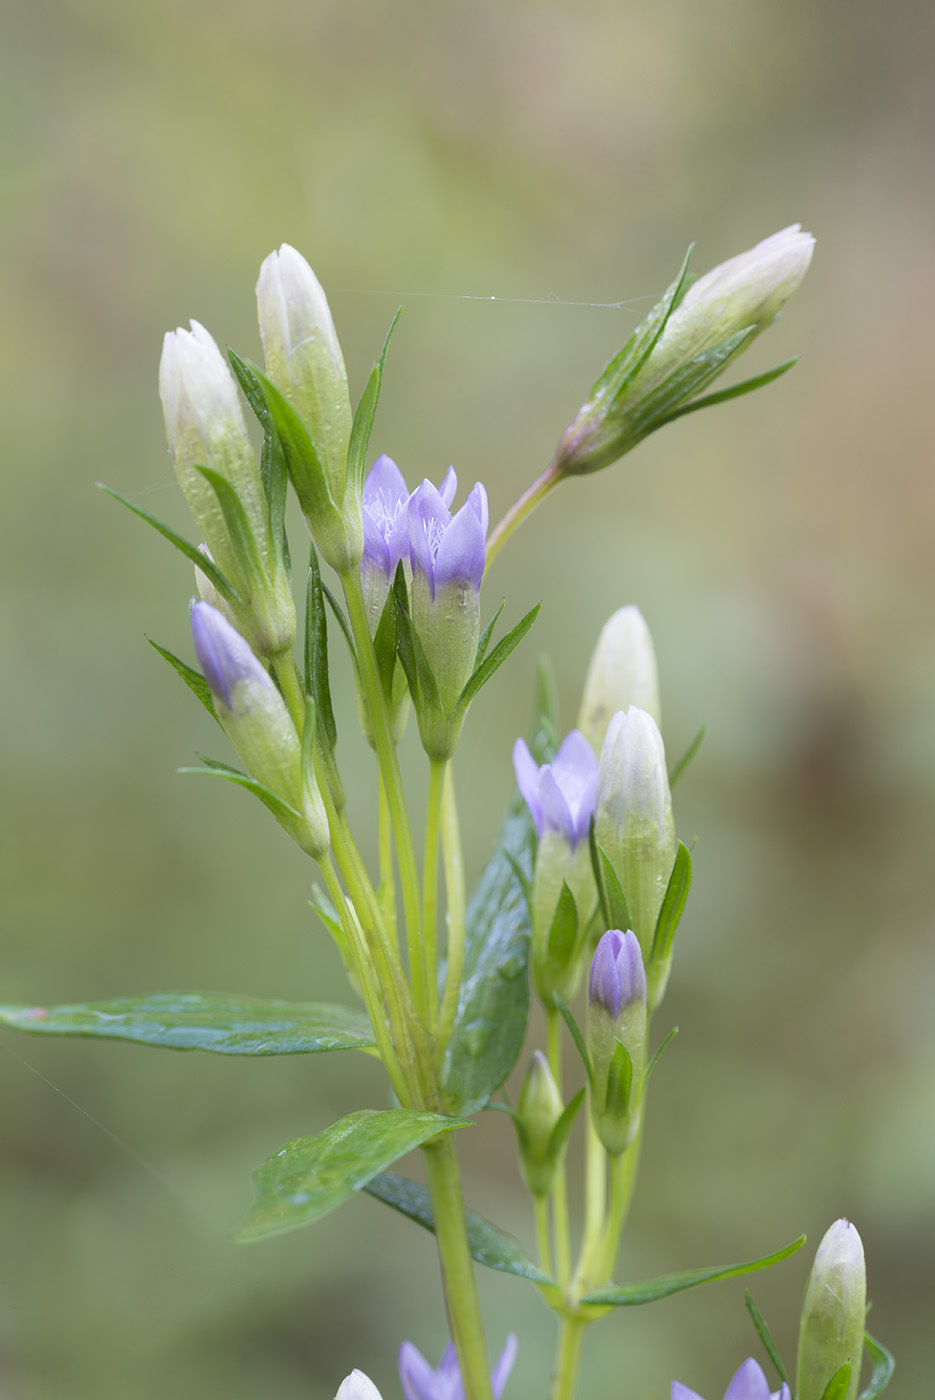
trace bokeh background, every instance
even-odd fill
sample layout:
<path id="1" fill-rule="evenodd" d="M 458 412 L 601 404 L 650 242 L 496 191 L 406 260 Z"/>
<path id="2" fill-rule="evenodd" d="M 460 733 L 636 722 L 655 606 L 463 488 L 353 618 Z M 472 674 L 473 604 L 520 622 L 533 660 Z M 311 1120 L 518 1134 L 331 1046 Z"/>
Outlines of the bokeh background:
<path id="1" fill-rule="evenodd" d="M 162 333 L 194 316 L 243 353 L 258 354 L 252 291 L 261 257 L 285 239 L 306 252 L 328 290 L 357 392 L 398 302 L 404 302 L 373 445 L 395 455 L 411 483 L 455 463 L 466 485 L 485 479 L 496 517 L 543 465 L 598 369 L 668 282 L 692 238 L 699 271 L 797 219 L 819 236 L 808 283 L 742 366 L 746 374 L 801 352 L 801 366 L 766 392 L 669 427 L 616 467 L 562 490 L 526 526 L 490 574 L 485 597 L 515 615 L 543 599 L 535 636 L 473 708 L 459 760 L 469 870 L 479 872 L 510 789 L 509 745 L 526 724 L 537 649 L 552 654 L 570 726 L 588 653 L 607 614 L 626 601 L 641 605 L 658 643 L 668 748 L 679 753 L 704 720 L 709 737 L 677 796 L 680 833 L 698 837 L 696 881 L 665 1013 L 682 1031 L 655 1083 L 645 1161 L 620 1279 L 756 1255 L 844 1214 L 858 1222 L 869 1257 L 874 1330 L 898 1355 L 894 1400 L 930 1394 L 935 1132 L 932 900 L 935 639 L 932 452 L 933 9 L 903 0 L 637 0 L 164 1 L 10 0 L 1 22 L 4 471 L 0 475 L 2 1000 L 35 1003 L 184 988 L 343 1000 L 338 962 L 306 906 L 309 869 L 258 805 L 239 792 L 174 775 L 199 746 L 218 744 L 208 720 L 146 644 L 144 632 L 185 655 L 189 568 L 92 485 L 101 478 L 182 529 L 186 521 L 164 446 L 155 379 Z M 437 1355 L 446 1337 L 430 1239 L 365 1198 L 300 1234 L 238 1249 L 225 1236 L 250 1202 L 249 1170 L 283 1142 L 384 1098 L 377 1065 L 355 1055 L 249 1062 L 3 1035 L 0 1051 L 0 1391 L 7 1400 L 327 1400 L 354 1364 L 395 1396 L 394 1351 L 403 1335 Z M 713 1398 L 755 1343 L 736 1282 L 612 1317 L 591 1332 L 582 1396 L 662 1400 L 674 1375 Z M 551 1363 L 552 1321 L 521 1282 L 485 1274 L 481 1283 L 493 1348 L 514 1328 L 522 1342 L 509 1400 L 542 1400 Z M 471 1203 L 533 1242 L 505 1117 L 489 1114 L 465 1141 Z M 791 1354 L 806 1256 L 755 1280 L 755 1296 Z M 353 702 L 340 660 L 336 684 L 348 717 L 340 752 L 362 841 L 372 843 L 372 774 L 352 732 Z M 412 734 L 405 750 L 414 793 L 422 782 Z"/>

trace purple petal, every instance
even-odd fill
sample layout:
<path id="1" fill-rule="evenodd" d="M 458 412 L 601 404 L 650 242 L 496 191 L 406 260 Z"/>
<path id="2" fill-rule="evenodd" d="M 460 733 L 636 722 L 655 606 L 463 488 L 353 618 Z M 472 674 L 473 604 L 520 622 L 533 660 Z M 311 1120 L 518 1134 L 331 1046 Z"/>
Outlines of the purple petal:
<path id="1" fill-rule="evenodd" d="M 431 597 L 435 597 L 435 559 L 438 548 L 444 534 L 451 522 L 451 515 L 440 494 L 429 481 L 424 480 L 409 498 L 408 513 L 411 564 L 414 572 L 421 573 L 430 585 Z"/>
<path id="2" fill-rule="evenodd" d="M 737 1371 L 731 1380 L 725 1393 L 724 1400 L 770 1400 L 769 1386 L 761 1367 L 755 1359 L 749 1357 Z"/>
<path id="3" fill-rule="evenodd" d="M 486 490 L 481 483 L 476 483 L 469 494 L 466 503 L 473 510 L 479 521 L 484 538 L 486 538 L 489 522 L 489 515 L 488 502 Z"/>
<path id="4" fill-rule="evenodd" d="M 407 508 L 410 493 L 398 468 L 391 458 L 384 454 L 376 460 L 365 481 L 363 493 L 364 548 L 367 557 L 382 568 L 387 578 L 391 578 L 399 561 L 409 548 Z"/>
<path id="5" fill-rule="evenodd" d="M 673 1381 L 671 1385 L 671 1400 L 703 1400 L 703 1398 L 696 1392 L 678 1381 Z"/>
<path id="6" fill-rule="evenodd" d="M 788 1385 L 783 1381 L 780 1391 L 771 1396 L 771 1400 L 791 1400 L 791 1393 Z"/>
<path id="7" fill-rule="evenodd" d="M 376 460 L 366 477 L 363 488 L 363 502 L 365 507 L 376 505 L 382 503 L 390 508 L 394 517 L 402 505 L 408 501 L 409 492 L 404 479 L 395 462 L 387 454 L 381 454 Z"/>
<path id="8" fill-rule="evenodd" d="M 491 1384 L 494 1400 L 499 1400 L 514 1363 L 517 1352 L 517 1337 L 513 1334 L 509 1334 L 505 1346 L 491 1374 Z"/>
<path id="9" fill-rule="evenodd" d="M 464 1400 L 464 1391 L 456 1347 L 453 1342 L 449 1342 L 443 1353 L 435 1373 L 435 1400 Z"/>
<path id="10" fill-rule="evenodd" d="M 621 1005 L 625 1006 L 637 1001 L 646 1001 L 646 985 L 645 972 L 640 945 L 634 933 L 629 930 L 621 935 L 621 940 L 616 955 L 616 962 L 619 984 Z"/>
<path id="11" fill-rule="evenodd" d="M 383 571 L 389 579 L 393 571 L 391 564 L 391 552 L 388 546 L 384 531 L 371 515 L 365 506 L 363 514 L 364 556 Z"/>
<path id="12" fill-rule="evenodd" d="M 539 788 L 539 769 L 534 760 L 525 741 L 520 738 L 515 741 L 512 755 L 517 784 L 530 812 L 539 835 L 542 835 L 543 824 Z"/>
<path id="13" fill-rule="evenodd" d="M 596 805 L 598 770 L 598 762 L 591 745 L 580 731 L 572 730 L 565 738 L 551 764 L 551 769 L 568 806 L 571 817 L 571 831 L 569 839 L 573 849 L 587 836 Z"/>
<path id="14" fill-rule="evenodd" d="M 485 538 L 476 515 L 467 503 L 457 513 L 441 535 L 435 558 L 435 590 L 450 582 L 469 582 L 476 591 L 480 587 L 485 561 Z"/>
<path id="15" fill-rule="evenodd" d="M 435 1375 L 434 1370 L 414 1345 L 407 1340 L 401 1344 L 398 1361 L 398 1367 L 401 1386 L 406 1400 L 436 1400 Z"/>
<path id="16" fill-rule="evenodd" d="M 621 1002 L 621 989 L 617 958 L 624 936 L 617 930 L 610 930 L 603 935 L 599 941 L 592 960 L 589 981 L 589 1001 L 592 1006 L 600 1006 L 614 1020 L 618 1019 Z"/>
<path id="17" fill-rule="evenodd" d="M 573 820 L 568 804 L 556 780 L 550 765 L 544 765 L 539 772 L 539 796 L 541 805 L 543 828 L 561 834 L 571 846 L 573 834 Z"/>
<path id="18" fill-rule="evenodd" d="M 203 601 L 197 601 L 191 607 L 190 622 L 194 646 L 198 660 L 213 695 L 221 698 L 226 706 L 230 709 L 233 688 L 242 680 L 253 679 L 270 686 L 269 678 L 247 642 L 217 609 Z"/>
<path id="19" fill-rule="evenodd" d="M 456 494 L 457 488 L 457 476 L 453 466 L 449 466 L 444 478 L 439 489 L 439 493 L 446 507 L 450 508 Z"/>

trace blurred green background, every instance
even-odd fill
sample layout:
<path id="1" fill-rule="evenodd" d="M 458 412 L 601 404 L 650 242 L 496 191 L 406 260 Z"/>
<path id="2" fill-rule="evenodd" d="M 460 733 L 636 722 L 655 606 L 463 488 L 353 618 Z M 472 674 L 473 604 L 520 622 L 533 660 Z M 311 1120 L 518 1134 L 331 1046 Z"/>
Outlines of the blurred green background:
<path id="1" fill-rule="evenodd" d="M 260 260 L 284 239 L 307 254 L 328 291 L 357 393 L 398 301 L 405 302 L 374 440 L 414 483 L 455 463 L 465 487 L 482 477 L 496 518 L 543 464 L 599 368 L 670 279 L 691 238 L 699 271 L 797 219 L 819 237 L 807 284 L 742 366 L 747 374 L 801 352 L 797 370 L 764 393 L 669 427 L 614 469 L 561 489 L 524 528 L 487 580 L 486 599 L 514 616 L 543 599 L 535 636 L 474 707 L 458 760 L 470 873 L 480 871 L 511 786 L 510 743 L 525 727 L 537 648 L 554 657 L 569 726 L 590 648 L 611 609 L 639 602 L 657 639 L 669 751 L 679 753 L 703 720 L 709 737 L 677 796 L 680 833 L 699 836 L 695 884 L 664 1016 L 682 1029 L 655 1084 L 645 1161 L 620 1279 L 751 1256 L 808 1230 L 810 1251 L 835 1216 L 854 1218 L 868 1250 L 873 1329 L 898 1355 L 894 1400 L 930 1394 L 935 1125 L 931 863 L 935 753 L 931 431 L 933 8 L 894 0 L 663 0 L 636 2 L 245 0 L 9 0 L 2 17 L 3 293 L 2 388 L 6 466 L 0 478 L 2 1000 L 36 1003 L 185 988 L 343 1000 L 338 962 L 306 907 L 309 868 L 260 807 L 235 790 L 174 775 L 200 745 L 219 746 L 208 721 L 146 644 L 143 631 L 186 656 L 190 569 L 153 535 L 92 488 L 101 478 L 182 529 L 187 522 L 164 446 L 155 378 L 163 331 L 195 317 L 246 355 L 258 354 L 252 292 Z M 429 1239 L 366 1198 L 295 1236 L 237 1249 L 225 1237 L 250 1201 L 249 1170 L 284 1141 L 383 1098 L 378 1066 L 355 1055 L 241 1062 L 3 1035 L 0 1059 L 0 1391 L 6 1400 L 327 1400 L 355 1364 L 392 1396 L 401 1337 L 437 1355 L 446 1336 Z M 755 1343 L 736 1282 L 609 1318 L 591 1332 L 582 1396 L 661 1400 L 674 1374 L 713 1400 Z M 509 1400 L 542 1400 L 551 1363 L 552 1322 L 518 1280 L 482 1277 L 492 1348 L 513 1328 L 522 1342 Z M 471 1203 L 532 1241 L 506 1118 L 489 1114 L 464 1140 Z M 754 1293 L 789 1353 L 807 1265 L 804 1255 L 756 1281 Z M 371 849 L 372 774 L 353 734 L 353 700 L 339 664 L 350 809 Z M 420 755 L 409 734 L 405 759 L 418 792 Z"/>

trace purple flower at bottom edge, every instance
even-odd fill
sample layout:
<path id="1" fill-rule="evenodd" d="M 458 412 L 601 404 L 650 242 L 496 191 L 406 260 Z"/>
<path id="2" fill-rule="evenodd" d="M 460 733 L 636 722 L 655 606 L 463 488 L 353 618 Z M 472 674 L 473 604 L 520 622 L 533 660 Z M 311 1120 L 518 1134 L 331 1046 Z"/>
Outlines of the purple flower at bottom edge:
<path id="1" fill-rule="evenodd" d="M 729 1383 L 724 1395 L 724 1400 L 791 1400 L 789 1387 L 784 1382 L 779 1391 L 770 1392 L 767 1380 L 759 1364 L 752 1358 L 748 1358 L 736 1372 Z M 677 1381 L 673 1381 L 671 1388 L 671 1400 L 704 1400 L 698 1393 Z"/>
<path id="2" fill-rule="evenodd" d="M 486 491 L 482 484 L 476 482 L 463 506 L 452 516 L 444 495 L 450 476 L 446 476 L 441 493 L 425 479 L 409 498 L 408 515 L 411 566 L 414 574 L 421 574 L 428 584 L 430 595 L 433 601 L 438 590 L 450 582 L 466 582 L 479 591 L 486 558 L 486 537 L 488 525 L 488 505 Z"/>
<path id="3" fill-rule="evenodd" d="M 449 1343 L 442 1356 L 438 1368 L 434 1370 L 412 1343 L 403 1341 L 399 1355 L 399 1374 L 405 1400 L 464 1400 L 464 1389 L 454 1343 Z M 491 1374 L 491 1386 L 495 1400 L 499 1400 L 513 1365 L 517 1350 L 517 1338 L 511 1333 Z"/>
<path id="4" fill-rule="evenodd" d="M 590 743 L 578 729 L 572 729 L 563 741 L 551 763 L 537 766 L 525 742 L 519 738 L 513 748 L 513 760 L 517 783 L 541 838 L 545 830 L 553 830 L 564 836 L 573 851 L 588 834 L 597 796 L 598 762 Z"/>

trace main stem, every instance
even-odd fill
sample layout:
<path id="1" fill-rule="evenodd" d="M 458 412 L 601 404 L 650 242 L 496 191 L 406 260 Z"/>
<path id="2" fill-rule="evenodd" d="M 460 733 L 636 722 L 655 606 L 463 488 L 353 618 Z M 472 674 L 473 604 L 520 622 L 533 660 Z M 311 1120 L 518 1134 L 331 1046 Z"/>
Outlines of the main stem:
<path id="1" fill-rule="evenodd" d="M 492 1394 L 478 1298 L 466 1231 L 465 1210 L 456 1150 L 450 1134 L 445 1135 L 423 1149 L 427 1181 L 431 1197 L 449 1327 L 457 1350 L 466 1400 L 492 1400 Z"/>
<path id="2" fill-rule="evenodd" d="M 485 567 L 489 566 L 502 547 L 518 527 L 544 498 L 558 483 L 561 477 L 553 462 L 526 490 L 508 510 L 493 530 L 487 542 Z"/>
<path id="3" fill-rule="evenodd" d="M 562 1321 L 559 1337 L 552 1396 L 552 1400 L 573 1400 L 580 1359 L 581 1347 L 588 1321 L 580 1317 L 566 1317 Z"/>

